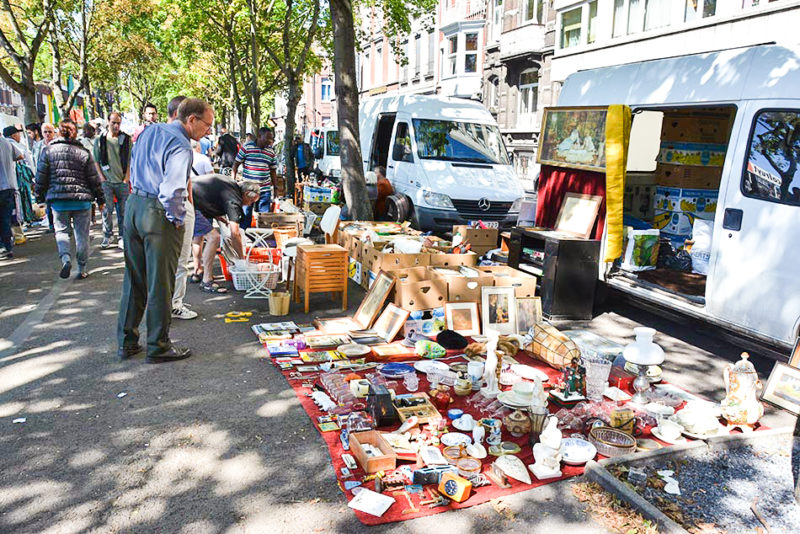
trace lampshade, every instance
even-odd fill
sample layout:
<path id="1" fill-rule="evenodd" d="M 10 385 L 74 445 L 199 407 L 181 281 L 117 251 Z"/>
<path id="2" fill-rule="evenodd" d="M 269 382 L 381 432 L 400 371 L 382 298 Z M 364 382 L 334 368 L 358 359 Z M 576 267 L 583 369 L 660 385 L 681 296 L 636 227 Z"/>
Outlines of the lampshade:
<path id="1" fill-rule="evenodd" d="M 661 364 L 665 360 L 665 355 L 663 349 L 652 341 L 656 332 L 655 329 L 644 327 L 634 328 L 636 339 L 633 343 L 626 346 L 622 353 L 626 361 L 642 366 L 657 365 Z"/>

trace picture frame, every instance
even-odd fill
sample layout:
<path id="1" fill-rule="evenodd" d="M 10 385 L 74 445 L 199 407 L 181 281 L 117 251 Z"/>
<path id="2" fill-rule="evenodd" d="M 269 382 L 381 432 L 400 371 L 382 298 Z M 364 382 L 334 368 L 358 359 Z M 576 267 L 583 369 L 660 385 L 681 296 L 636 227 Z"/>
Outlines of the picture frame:
<path id="1" fill-rule="evenodd" d="M 481 335 L 481 325 L 479 318 L 478 303 L 474 302 L 449 302 L 444 304 L 446 328 L 465 336 Z"/>
<path id="2" fill-rule="evenodd" d="M 537 160 L 539 164 L 601 172 L 605 172 L 605 134 L 607 107 L 586 107 L 544 108 Z"/>
<path id="3" fill-rule="evenodd" d="M 789 366 L 800 369 L 800 336 L 796 342 L 793 349 L 788 362 Z"/>
<path id="4" fill-rule="evenodd" d="M 501 335 L 511 335 L 515 334 L 517 329 L 515 287 L 485 286 L 481 288 L 481 313 L 482 331 L 485 336 L 490 331 L 494 331 Z"/>
<path id="5" fill-rule="evenodd" d="M 320 330 L 328 334 L 346 334 L 353 330 L 358 330 L 362 328 L 360 324 L 356 322 L 353 318 L 347 317 L 337 317 L 333 318 L 318 318 L 314 319 L 313 324 Z"/>
<path id="6" fill-rule="evenodd" d="M 526 335 L 533 326 L 543 321 L 543 314 L 541 301 L 541 297 L 516 297 L 517 319 L 517 333 L 520 335 Z"/>
<path id="7" fill-rule="evenodd" d="M 569 192 L 564 195 L 561 207 L 558 214 L 554 229 L 558 231 L 570 234 L 586 239 L 590 237 L 592 231 L 603 200 L 603 196 L 583 194 Z"/>
<path id="8" fill-rule="evenodd" d="M 390 343 L 395 337 L 403 326 L 408 317 L 410 312 L 399 307 L 392 303 L 389 303 L 378 318 L 372 328 L 378 337 L 382 338 L 386 343 Z"/>
<path id="9" fill-rule="evenodd" d="M 354 320 L 364 329 L 370 328 L 381 311 L 384 303 L 388 297 L 395 283 L 394 277 L 381 270 L 377 275 L 373 284 L 362 301 L 354 316 Z"/>
<path id="10" fill-rule="evenodd" d="M 766 386 L 762 392 L 761 399 L 775 406 L 786 410 L 796 415 L 800 415 L 800 369 L 795 368 L 777 361 L 774 365 Z"/>

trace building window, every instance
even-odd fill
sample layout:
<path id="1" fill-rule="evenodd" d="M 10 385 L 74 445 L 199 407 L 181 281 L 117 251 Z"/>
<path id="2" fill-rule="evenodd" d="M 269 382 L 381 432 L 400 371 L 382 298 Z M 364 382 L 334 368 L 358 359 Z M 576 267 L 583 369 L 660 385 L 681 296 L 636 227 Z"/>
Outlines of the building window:
<path id="1" fill-rule="evenodd" d="M 410 58 L 410 48 L 407 39 L 401 43 L 401 49 L 405 51 L 405 60 L 400 67 L 400 81 L 404 82 L 408 80 L 408 73 Z"/>
<path id="2" fill-rule="evenodd" d="M 672 0 L 646 0 L 645 5 L 644 30 L 650 30 L 670 25 L 671 21 L 671 14 L 674 4 Z"/>
<path id="3" fill-rule="evenodd" d="M 458 46 L 458 35 L 455 35 L 448 38 L 447 45 L 447 60 L 444 66 L 444 76 L 454 76 L 456 73 L 457 62 Z"/>
<path id="4" fill-rule="evenodd" d="M 528 22 L 532 21 L 540 24 L 544 24 L 543 17 L 543 12 L 544 0 L 523 0 L 522 13 L 522 18 L 523 22 Z"/>
<path id="5" fill-rule="evenodd" d="M 537 112 L 538 100 L 538 69 L 532 68 L 524 71 L 520 74 L 519 89 L 519 112 L 521 116 Z"/>
<path id="6" fill-rule="evenodd" d="M 364 84 L 369 87 L 372 87 L 372 80 L 370 58 L 370 54 L 366 53 L 364 56 L 364 62 L 362 74 L 362 80 Z"/>
<path id="7" fill-rule="evenodd" d="M 428 33 L 428 47 L 427 68 L 426 72 L 429 76 L 434 74 L 434 68 L 435 46 L 436 43 L 435 38 L 435 33 L 432 31 Z"/>
<path id="8" fill-rule="evenodd" d="M 493 0 L 492 25 L 491 29 L 492 33 L 492 41 L 499 41 L 502 30 L 503 16 L 503 0 Z"/>
<path id="9" fill-rule="evenodd" d="M 597 8 L 598 2 L 595 0 L 589 3 L 589 13 L 588 22 L 587 43 L 593 43 L 596 41 L 597 23 Z"/>
<path id="10" fill-rule="evenodd" d="M 685 13 L 684 20 L 688 22 L 690 21 L 713 16 L 716 14 L 716 0 L 686 0 Z"/>
<path id="11" fill-rule="evenodd" d="M 567 11 L 562 14 L 561 21 L 561 48 L 566 48 L 580 45 L 581 33 L 582 6 L 577 8 Z"/>
<path id="12" fill-rule="evenodd" d="M 421 34 L 416 34 L 414 42 L 414 75 L 415 77 L 419 76 L 420 72 L 421 58 Z"/>
<path id="13" fill-rule="evenodd" d="M 486 103 L 490 109 L 495 110 L 499 107 L 499 80 L 496 76 L 492 76 L 488 81 L 487 88 Z"/>
<path id="14" fill-rule="evenodd" d="M 376 44 L 376 60 L 375 71 L 376 73 L 374 81 L 376 85 L 380 85 L 383 81 L 383 53 L 382 44 Z"/>
<path id="15" fill-rule="evenodd" d="M 465 33 L 465 62 L 464 73 L 473 73 L 477 72 L 478 44 L 478 33 Z"/>
<path id="16" fill-rule="evenodd" d="M 331 101 L 332 97 L 332 81 L 328 78 L 322 78 L 321 85 L 321 101 L 326 102 Z"/>

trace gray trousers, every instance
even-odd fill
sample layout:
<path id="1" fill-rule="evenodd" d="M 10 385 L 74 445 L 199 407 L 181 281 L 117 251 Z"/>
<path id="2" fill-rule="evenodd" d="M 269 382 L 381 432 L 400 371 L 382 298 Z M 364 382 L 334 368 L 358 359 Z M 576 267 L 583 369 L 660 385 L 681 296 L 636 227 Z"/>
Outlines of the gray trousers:
<path id="1" fill-rule="evenodd" d="M 171 300 L 174 292 L 176 269 L 184 232 L 183 228 L 178 228 L 166 218 L 166 212 L 158 199 L 144 197 L 133 194 L 128 197 L 126 205 L 123 235 L 125 262 L 125 270 L 117 333 L 120 347 L 134 347 L 139 341 L 139 326 L 146 309 L 147 343 L 147 356 L 158 356 L 170 349 Z"/>
<path id="2" fill-rule="evenodd" d="M 76 246 L 76 259 L 80 272 L 84 272 L 88 258 L 89 248 L 89 233 L 91 218 L 91 209 L 77 210 L 60 211 L 54 210 L 54 219 L 55 237 L 59 256 L 62 262 L 71 261 L 71 249 L 70 234 L 74 234 Z"/>
<path id="3" fill-rule="evenodd" d="M 104 236 L 110 239 L 113 235 L 113 214 L 115 207 L 114 198 L 116 197 L 117 201 L 116 205 L 118 233 L 122 238 L 123 230 L 125 209 L 125 205 L 129 194 L 129 186 L 125 183 L 115 183 L 108 181 L 104 181 L 101 185 L 106 201 L 102 215 Z"/>

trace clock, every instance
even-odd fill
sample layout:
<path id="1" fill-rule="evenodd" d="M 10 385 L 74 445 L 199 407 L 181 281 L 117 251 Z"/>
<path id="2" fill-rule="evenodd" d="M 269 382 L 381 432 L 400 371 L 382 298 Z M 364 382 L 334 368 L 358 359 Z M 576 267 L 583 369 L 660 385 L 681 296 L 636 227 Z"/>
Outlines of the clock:
<path id="1" fill-rule="evenodd" d="M 468 480 L 451 472 L 446 472 L 441 477 L 438 489 L 440 493 L 457 502 L 462 502 L 469 497 L 472 485 Z"/>

